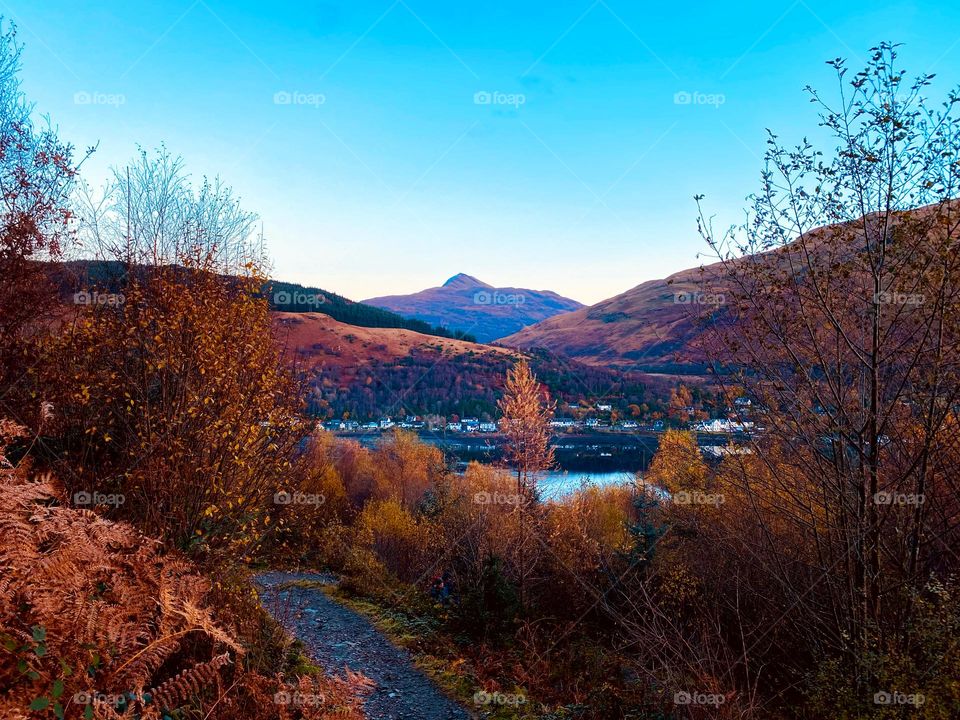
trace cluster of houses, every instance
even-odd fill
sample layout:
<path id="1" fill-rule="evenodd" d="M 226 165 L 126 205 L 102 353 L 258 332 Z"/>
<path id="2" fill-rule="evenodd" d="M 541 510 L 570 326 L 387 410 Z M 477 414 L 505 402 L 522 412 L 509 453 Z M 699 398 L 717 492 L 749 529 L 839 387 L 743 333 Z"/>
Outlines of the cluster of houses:
<path id="1" fill-rule="evenodd" d="M 445 430 L 452 433 L 495 433 L 499 430 L 497 422 L 483 420 L 473 417 L 467 417 L 460 420 L 441 423 L 428 422 L 417 416 L 409 416 L 403 419 L 384 418 L 363 422 L 352 420 L 328 420 L 318 424 L 328 431 L 354 432 L 386 430 L 396 428 L 415 430 Z M 566 418 L 555 418 L 549 423 L 556 432 L 575 432 L 579 430 L 600 430 L 630 432 L 645 430 L 660 431 L 665 429 L 663 420 L 642 424 L 632 419 L 613 423 L 607 420 L 595 418 L 578 419 Z"/>
<path id="2" fill-rule="evenodd" d="M 463 418 L 460 422 L 452 421 L 446 423 L 446 430 L 450 432 L 475 433 L 492 433 L 496 432 L 498 428 L 497 423 L 488 421 L 482 421 L 476 418 Z"/>
<path id="3" fill-rule="evenodd" d="M 752 448 L 742 445 L 736 445 L 730 444 L 724 445 L 700 446 L 700 450 L 703 456 L 710 460 L 721 460 L 727 456 L 740 455 L 748 455 L 753 453 Z"/>
<path id="4" fill-rule="evenodd" d="M 614 422 L 601 418 L 574 419 L 570 418 L 555 418 L 549 423 L 555 430 L 568 431 L 583 429 L 604 429 L 620 431 L 655 430 L 662 430 L 665 426 L 662 420 L 651 423 L 643 424 L 637 421 L 629 420 Z"/>
<path id="5" fill-rule="evenodd" d="M 436 416 L 424 417 L 409 415 L 401 419 L 388 417 L 368 421 L 344 420 L 329 420 L 318 424 L 329 431 L 355 432 L 388 430 L 394 428 L 437 431 L 468 434 L 481 433 L 497 433 L 498 422 L 471 417 L 448 421 Z M 633 419 L 613 420 L 609 414 L 612 409 L 611 404 L 596 404 L 595 409 L 601 413 L 608 413 L 607 417 L 588 417 L 584 418 L 554 417 L 549 423 L 555 432 L 575 433 L 579 431 L 637 432 L 644 431 L 660 432 L 666 429 L 664 420 L 641 422 Z M 738 420 L 716 418 L 694 422 L 688 427 L 695 431 L 705 433 L 751 433 L 754 429 L 754 423 L 744 419 Z M 741 418 L 749 417 L 752 403 L 749 399 L 742 397 L 735 400 L 737 416 Z"/>
<path id="6" fill-rule="evenodd" d="M 445 427 L 446 431 L 468 433 L 494 433 L 499 428 L 495 422 L 482 421 L 477 418 L 464 418 L 457 422 L 448 422 L 444 425 L 437 425 L 426 421 L 418 416 L 408 416 L 403 419 L 395 419 L 387 417 L 365 422 L 350 420 L 330 420 L 321 423 L 322 427 L 331 431 L 354 431 L 385 430 L 396 428 L 415 430 L 427 429 L 432 430 Z"/>
<path id="7" fill-rule="evenodd" d="M 361 422 L 353 420 L 329 420 L 318 424 L 329 431 L 345 431 L 384 430 L 396 427 L 415 430 L 427 428 L 426 422 L 416 416 L 408 416 L 402 420 L 395 420 L 389 417 L 365 422 Z"/>
<path id="8" fill-rule="evenodd" d="M 692 424 L 690 428 L 698 432 L 711 433 L 745 433 L 751 431 L 754 427 L 754 422 L 740 422 L 727 419 L 712 419 L 698 422 Z"/>

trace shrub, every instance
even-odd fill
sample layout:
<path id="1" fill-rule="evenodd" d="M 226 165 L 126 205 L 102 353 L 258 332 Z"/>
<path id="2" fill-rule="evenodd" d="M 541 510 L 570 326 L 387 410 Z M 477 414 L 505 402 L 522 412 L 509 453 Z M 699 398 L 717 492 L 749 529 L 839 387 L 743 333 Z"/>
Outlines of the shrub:
<path id="1" fill-rule="evenodd" d="M 280 491 L 303 426 L 298 414 L 296 388 L 273 343 L 266 300 L 253 297 L 251 282 L 230 283 L 201 266 L 192 269 L 154 268 L 126 288 L 124 303 L 114 307 L 86 306 L 51 344 L 52 361 L 46 366 L 43 384 L 59 412 L 55 431 L 62 436 L 64 453 L 56 458 L 70 493 L 123 494 L 124 502 L 112 515 L 136 523 L 149 535 L 162 537 L 167 544 L 195 553 L 218 549 L 234 556 L 244 554 L 268 526 L 274 493 Z"/>
<path id="2" fill-rule="evenodd" d="M 339 440 L 334 449 L 335 466 L 340 475 L 349 501 L 352 507 L 359 510 L 374 493 L 374 460 L 371 452 L 355 441 L 349 440 Z"/>
<path id="3" fill-rule="evenodd" d="M 362 547 L 369 549 L 388 571 L 404 582 L 415 582 L 421 579 L 424 571 L 428 565 L 428 558 L 435 554 L 432 541 L 434 535 L 433 530 L 425 520 L 419 521 L 396 500 L 374 500 L 368 504 L 358 518 L 358 541 Z"/>
<path id="4" fill-rule="evenodd" d="M 231 633 L 216 623 L 203 602 L 209 586 L 185 561 L 158 554 L 158 547 L 126 525 L 110 522 L 90 511 L 63 508 L 64 493 L 47 478 L 32 483 L 12 473 L 5 473 L 0 501 L 0 565 L 4 579 L 0 586 L 0 622 L 3 660 L 0 664 L 0 685 L 7 689 L 0 699 L 4 717 L 26 717 L 26 708 L 62 717 L 68 704 L 90 705 L 98 717 L 111 717 L 110 708 L 133 707 L 148 717 L 158 717 L 158 708 L 175 709 L 195 693 L 220 686 L 220 669 L 235 662 L 244 652 Z"/>
<path id="5" fill-rule="evenodd" d="M 275 530 L 264 541 L 265 554 L 283 564 L 299 563 L 330 564 L 337 568 L 342 564 L 342 539 L 345 533 L 342 522 L 353 514 L 350 508 L 345 487 L 336 463 L 334 452 L 335 439 L 330 433 L 320 432 L 311 436 L 304 451 L 295 459 L 283 489 L 274 496 L 273 523 Z"/>
<path id="6" fill-rule="evenodd" d="M 245 573 L 222 565 L 212 586 L 187 559 L 161 553 L 161 544 L 143 536 L 128 525 L 108 520 L 91 511 L 66 508 L 64 487 L 47 477 L 28 482 L 24 463 L 0 476 L 0 717 L 24 720 L 30 717 L 88 717 L 112 720 L 134 716 L 149 720 L 173 716 L 187 720 L 322 720 L 328 718 L 362 719 L 362 696 L 371 686 L 364 677 L 348 672 L 343 678 L 314 674 L 305 678 L 289 660 L 291 643 L 261 607 Z M 317 702 L 299 706 L 277 702 L 277 693 L 309 693 Z M 0 420 L 4 444 L 23 430 L 7 421 Z"/>
<path id="7" fill-rule="evenodd" d="M 374 453 L 374 498 L 395 500 L 408 510 L 412 510 L 423 498 L 426 492 L 435 485 L 445 472 L 444 454 L 436 447 L 420 442 L 416 434 L 400 430 L 396 430 L 381 439 Z"/>

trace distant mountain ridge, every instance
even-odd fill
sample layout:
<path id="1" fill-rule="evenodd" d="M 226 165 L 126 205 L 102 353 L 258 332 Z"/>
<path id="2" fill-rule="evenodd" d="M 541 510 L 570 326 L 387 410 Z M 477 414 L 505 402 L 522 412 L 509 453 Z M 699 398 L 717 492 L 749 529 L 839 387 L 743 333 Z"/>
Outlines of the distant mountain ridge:
<path id="1" fill-rule="evenodd" d="M 647 281 L 621 294 L 571 313 L 549 319 L 501 339 L 503 345 L 522 349 L 541 348 L 590 364 L 611 367 L 628 367 L 648 372 L 688 373 L 699 374 L 704 371 L 704 357 L 690 347 L 699 332 L 688 305 L 681 301 L 683 297 L 696 295 L 701 289 L 704 276 L 700 268 L 692 268 L 663 279 Z"/>
<path id="2" fill-rule="evenodd" d="M 492 289 L 492 286 L 474 277 L 464 273 L 460 273 L 448 279 L 441 287 L 458 289 L 467 288 L 485 288 Z"/>
<path id="3" fill-rule="evenodd" d="M 592 365 L 658 373 L 702 375 L 706 372 L 706 357 L 704 349 L 705 325 L 700 321 L 725 317 L 725 296 L 734 297 L 736 287 L 721 262 L 679 271 L 666 278 L 646 281 L 620 294 L 595 304 L 533 325 L 500 340 L 498 344 L 527 351 L 539 348 Z M 815 228 L 804 234 L 804 252 L 809 253 L 810 261 L 827 268 L 829 260 L 858 252 L 863 239 L 856 229 L 864 222 L 877 222 L 879 216 L 875 213 L 862 218 Z M 794 272 L 804 272 L 803 263 L 795 259 L 799 238 L 790 243 L 755 255 L 744 255 L 732 263 L 756 263 L 800 268 Z M 691 312 L 692 304 L 699 295 L 713 296 L 717 303 L 708 303 L 709 312 Z M 929 213 L 934 206 L 910 210 L 915 214 Z M 893 223 L 899 222 L 895 213 Z"/>
<path id="4" fill-rule="evenodd" d="M 401 316 L 385 309 L 350 300 L 340 295 L 320 288 L 276 280 L 269 280 L 262 289 L 263 294 L 267 297 L 271 310 L 290 313 L 322 312 L 339 322 L 360 327 L 405 329 L 424 334 L 473 342 L 477 339 L 470 335 L 432 326 L 420 320 Z M 124 263 L 113 261 L 87 260 L 73 260 L 50 265 L 55 279 L 64 298 L 76 292 L 97 288 L 113 292 L 123 291 L 129 269 Z"/>
<path id="5" fill-rule="evenodd" d="M 449 278 L 442 286 L 429 288 L 413 294 L 375 297 L 361 302 L 453 331 L 461 331 L 476 337 L 479 342 L 490 342 L 517 332 L 530 325 L 584 307 L 581 303 L 551 291 L 509 287 L 496 287 L 465 273 L 460 273 Z"/>

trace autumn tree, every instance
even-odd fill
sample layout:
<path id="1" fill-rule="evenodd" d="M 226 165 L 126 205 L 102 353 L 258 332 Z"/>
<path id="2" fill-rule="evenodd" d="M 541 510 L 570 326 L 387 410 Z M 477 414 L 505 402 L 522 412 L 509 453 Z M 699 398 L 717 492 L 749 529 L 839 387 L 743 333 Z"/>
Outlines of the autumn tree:
<path id="1" fill-rule="evenodd" d="M 648 482 L 672 493 L 704 490 L 707 482 L 708 470 L 701 456 L 695 434 L 691 432 L 669 430 L 660 437 L 658 448 L 644 479 Z"/>
<path id="2" fill-rule="evenodd" d="M 53 317 L 59 303 L 58 294 L 44 261 L 60 258 L 69 242 L 71 214 L 69 196 L 74 184 L 77 169 L 72 160 L 72 147 L 61 142 L 50 124 L 37 126 L 32 117 L 32 107 L 22 92 L 19 78 L 21 50 L 14 25 L 0 27 L 0 213 L 0 390 L 8 412 L 16 411 L 21 421 L 32 424 L 40 401 L 30 397 L 23 380 L 39 360 L 38 349 L 32 337 Z"/>
<path id="3" fill-rule="evenodd" d="M 392 433 L 384 436 L 378 444 L 374 469 L 375 494 L 378 498 L 395 500 L 408 510 L 413 510 L 430 488 L 434 486 L 446 470 L 443 453 L 440 449 L 420 441 L 415 433 L 395 429 Z"/>
<path id="4" fill-rule="evenodd" d="M 687 421 L 692 413 L 688 410 L 693 406 L 693 397 L 689 388 L 681 382 L 678 387 L 671 390 L 669 401 L 670 415 L 682 421 Z"/>
<path id="5" fill-rule="evenodd" d="M 719 262 L 703 269 L 704 284 L 724 287 L 722 308 L 712 307 L 705 342 L 722 392 L 745 392 L 762 433 L 745 454 L 727 459 L 718 478 L 726 500 L 721 512 L 687 539 L 684 557 L 699 559 L 700 623 L 664 622 L 648 634 L 692 663 L 685 672 L 718 677 L 756 704 L 750 710 L 760 716 L 811 699 L 799 693 L 815 678 L 833 688 L 831 706 L 812 711 L 830 717 L 865 714 L 876 691 L 924 692 L 942 713 L 957 702 L 956 694 L 943 690 L 956 659 L 938 633 L 925 633 L 931 614 L 944 613 L 944 628 L 955 622 L 958 529 L 957 474 L 951 455 L 958 442 L 956 415 L 960 396 L 960 255 L 956 252 L 960 219 L 960 124 L 954 111 L 959 95 L 951 91 L 941 108 L 929 105 L 930 75 L 910 80 L 898 64 L 895 45 L 875 47 L 866 68 L 852 76 L 842 60 L 831 61 L 842 90 L 832 101 L 809 89 L 823 128 L 836 141 L 834 152 L 823 152 L 807 139 L 790 148 L 771 133 L 760 186 L 746 224 L 717 235 L 703 214 L 699 226 Z M 760 668 L 776 668 L 776 677 L 757 675 Z"/>
<path id="6" fill-rule="evenodd" d="M 64 454 L 58 459 L 70 493 L 123 494 L 125 503 L 109 510 L 186 550 L 230 549 L 239 554 L 269 525 L 276 510 L 275 494 L 289 490 L 284 477 L 305 427 L 299 413 L 299 389 L 282 359 L 274 338 L 267 300 L 258 294 L 265 278 L 250 235 L 255 217 L 239 209 L 230 189 L 213 182 L 194 188 L 176 160 L 163 151 L 154 156 L 143 154 L 128 168 L 117 170 L 102 203 L 84 213 L 84 238 L 120 260 L 125 271 L 115 287 L 117 302 L 79 307 L 77 315 L 51 343 L 52 362 L 44 384 L 58 390 L 57 406 Z"/>
<path id="7" fill-rule="evenodd" d="M 519 600 L 521 608 L 525 607 L 527 590 L 534 577 L 542 547 L 538 539 L 538 525 L 541 518 L 534 507 L 537 496 L 537 474 L 553 466 L 554 456 L 550 441 L 550 421 L 554 408 L 525 360 L 521 360 L 507 371 L 504 396 L 498 404 L 502 414 L 500 425 L 506 437 L 505 458 L 516 474 L 517 503 L 515 507 L 519 517 L 519 534 L 515 541 L 515 550 L 518 557 L 518 572 Z"/>
<path id="8" fill-rule="evenodd" d="M 550 445 L 550 421 L 554 408 L 525 360 L 521 360 L 507 372 L 504 397 L 497 403 L 503 415 L 499 425 L 506 437 L 505 452 L 506 459 L 516 472 L 517 492 L 521 497 L 532 498 L 536 496 L 537 474 L 552 467 L 554 462 L 553 450 Z"/>
<path id="9" fill-rule="evenodd" d="M 219 178 L 204 178 L 196 184 L 187 172 L 183 158 L 161 146 L 153 153 L 140 149 L 134 161 L 113 169 L 111 179 L 98 191 L 84 185 L 77 205 L 84 251 L 98 258 L 121 262 L 126 267 L 199 266 L 206 270 L 232 275 L 250 276 L 268 271 L 262 239 L 256 232 L 257 215 L 243 208 L 233 189 Z"/>

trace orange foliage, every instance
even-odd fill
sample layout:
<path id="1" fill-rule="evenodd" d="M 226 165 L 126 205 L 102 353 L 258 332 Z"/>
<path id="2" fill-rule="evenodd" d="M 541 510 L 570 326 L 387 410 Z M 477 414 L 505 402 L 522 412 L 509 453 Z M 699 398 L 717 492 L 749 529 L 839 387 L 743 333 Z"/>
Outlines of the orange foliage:
<path id="1" fill-rule="evenodd" d="M 169 543 L 188 550 L 217 548 L 241 555 L 269 525 L 274 493 L 283 489 L 283 479 L 302 429 L 294 385 L 273 344 L 266 300 L 254 296 L 257 278 L 228 283 L 205 267 L 203 258 L 197 258 L 192 268 L 152 268 L 130 282 L 123 303 L 113 307 L 88 306 L 50 342 L 53 361 L 44 366 L 45 387 L 51 389 L 67 451 L 63 476 L 70 492 L 123 494 L 122 516 Z"/>
<path id="2" fill-rule="evenodd" d="M 550 544 L 559 562 L 573 573 L 585 575 L 610 566 L 615 554 L 629 551 L 633 540 L 627 529 L 634 518 L 633 505 L 633 489 L 623 486 L 600 488 L 593 486 L 579 491 L 562 502 L 551 504 L 547 518 L 547 531 Z"/>
<path id="3" fill-rule="evenodd" d="M 445 472 L 445 464 L 443 454 L 437 447 L 420 442 L 415 433 L 397 430 L 381 440 L 375 452 L 374 475 L 374 498 L 395 500 L 406 508 L 411 509 L 422 499 L 425 493 Z"/>
<path id="4" fill-rule="evenodd" d="M 645 476 L 645 480 L 673 493 L 684 490 L 700 490 L 706 487 L 707 469 L 701 457 L 695 435 L 690 432 L 669 430 L 661 436 L 658 449 Z"/>
<path id="5" fill-rule="evenodd" d="M 432 553 L 432 532 L 428 523 L 419 521 L 395 499 L 370 501 L 357 520 L 358 540 L 361 546 L 370 550 L 388 571 L 403 581 L 410 582 L 418 580 L 427 557 Z"/>
<path id="6" fill-rule="evenodd" d="M 292 688 L 285 687 L 280 665 L 255 669 L 246 665 L 260 638 L 258 607 L 254 616 L 238 611 L 242 602 L 213 606 L 210 584 L 188 560 L 161 553 L 161 543 L 147 539 L 127 524 L 111 522 L 91 511 L 67 508 L 64 487 L 49 478 L 26 480 L 26 465 L 3 472 L 0 482 L 0 709 L 1 717 L 25 720 L 29 717 L 87 717 L 115 720 L 137 713 L 144 720 L 159 719 L 162 712 L 178 711 L 178 717 L 212 720 L 322 720 L 330 717 L 362 720 L 362 696 L 371 686 L 363 676 L 291 678 Z M 311 694 L 307 705 L 284 704 L 276 699 L 292 692 Z M 22 428 L 0 420 L 4 441 L 23 435 Z M 286 639 L 273 638 L 274 654 L 284 657 Z M 234 627 L 228 627 L 217 618 L 224 615 Z"/>

